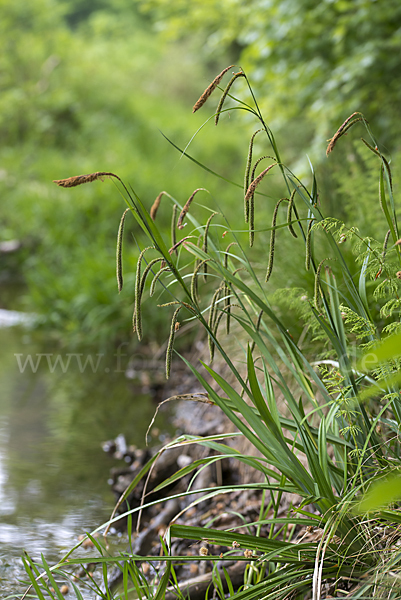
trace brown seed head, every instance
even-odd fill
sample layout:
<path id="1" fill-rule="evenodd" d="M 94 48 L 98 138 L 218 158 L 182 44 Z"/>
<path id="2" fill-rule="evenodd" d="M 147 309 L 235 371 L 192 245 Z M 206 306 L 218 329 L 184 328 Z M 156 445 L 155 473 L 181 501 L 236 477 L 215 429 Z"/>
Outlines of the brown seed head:
<path id="1" fill-rule="evenodd" d="M 169 250 L 169 254 L 172 255 L 173 252 L 184 242 L 192 237 L 193 236 L 186 236 L 186 237 L 182 239 L 172 246 Z"/>
<path id="2" fill-rule="evenodd" d="M 198 100 L 195 104 L 193 108 L 193 113 L 200 109 L 205 103 L 212 93 L 216 88 L 221 81 L 226 72 L 235 65 L 231 65 L 221 71 L 221 72 L 204 91 Z"/>
<path id="3" fill-rule="evenodd" d="M 89 174 L 76 176 L 65 179 L 59 180 L 53 180 L 58 186 L 66 188 L 74 187 L 82 184 L 92 182 L 99 179 L 99 180 L 103 181 L 105 177 L 113 177 L 121 181 L 121 179 L 116 175 L 110 172 L 96 172 Z"/>
<path id="4" fill-rule="evenodd" d="M 326 151 L 327 156 L 332 152 L 339 138 L 347 132 L 349 128 L 353 126 L 356 122 L 365 121 L 365 118 L 359 112 L 355 112 L 349 116 L 339 128 L 334 135 L 329 141 L 329 144 Z M 356 115 L 360 115 L 358 118 Z M 357 117 L 353 120 L 351 120 L 355 117 Z"/>
<path id="5" fill-rule="evenodd" d="M 164 191 L 161 191 L 155 200 L 150 210 L 150 216 L 153 221 L 155 221 L 156 215 L 163 195 L 168 194 Z"/>
<path id="6" fill-rule="evenodd" d="M 269 171 L 272 167 L 273 167 L 278 163 L 274 163 L 270 165 L 263 171 L 253 180 L 249 186 L 245 196 L 245 200 L 249 200 L 255 192 L 256 188 L 264 177 Z"/>
<path id="7" fill-rule="evenodd" d="M 179 216 L 177 224 L 178 229 L 183 229 L 184 225 L 182 224 L 185 217 L 188 212 L 188 211 L 193 199 L 197 192 L 202 191 L 208 191 L 204 188 L 197 188 L 191 195 L 184 206 Z"/>

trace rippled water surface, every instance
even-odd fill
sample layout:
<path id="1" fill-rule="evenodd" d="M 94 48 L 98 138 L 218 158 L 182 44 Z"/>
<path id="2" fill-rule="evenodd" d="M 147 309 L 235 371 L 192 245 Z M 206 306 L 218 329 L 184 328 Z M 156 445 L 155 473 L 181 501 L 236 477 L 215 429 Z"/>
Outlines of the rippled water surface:
<path id="1" fill-rule="evenodd" d="M 102 451 L 101 443 L 123 432 L 128 442 L 143 446 L 145 431 L 155 409 L 148 397 L 136 392 L 133 382 L 126 379 L 121 359 L 112 354 L 108 356 L 95 349 L 90 352 L 66 350 L 60 354 L 43 341 L 34 340 L 29 332 L 14 327 L 0 330 L 0 586 L 3 592 L 2 597 L 23 590 L 16 580 L 27 577 L 22 568 L 21 555 L 24 549 L 34 558 L 39 558 L 42 552 L 51 564 L 61 557 L 76 542 L 79 535 L 95 528 L 110 516 L 114 499 L 107 482 L 110 468 L 118 464 Z"/>

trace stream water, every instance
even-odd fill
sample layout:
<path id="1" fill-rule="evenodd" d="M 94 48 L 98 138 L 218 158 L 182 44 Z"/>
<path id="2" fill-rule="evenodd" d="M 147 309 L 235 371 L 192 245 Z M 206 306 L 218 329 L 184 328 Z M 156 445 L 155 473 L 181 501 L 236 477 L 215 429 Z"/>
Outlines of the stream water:
<path id="1" fill-rule="evenodd" d="M 58 353 L 42 340 L 33 337 L 29 331 L 19 327 L 0 328 L 0 585 L 2 599 L 26 589 L 18 583 L 18 579 L 27 579 L 20 558 L 24 549 L 36 560 L 42 552 L 49 563 L 54 563 L 76 542 L 79 535 L 95 528 L 109 518 L 114 500 L 107 481 L 110 468 L 119 464 L 102 450 L 101 443 L 122 433 L 130 444 L 144 445 L 145 432 L 155 408 L 148 396 L 137 391 L 133 382 L 126 379 L 121 357 L 114 353 L 109 356 L 97 351 L 65 351 Z"/>

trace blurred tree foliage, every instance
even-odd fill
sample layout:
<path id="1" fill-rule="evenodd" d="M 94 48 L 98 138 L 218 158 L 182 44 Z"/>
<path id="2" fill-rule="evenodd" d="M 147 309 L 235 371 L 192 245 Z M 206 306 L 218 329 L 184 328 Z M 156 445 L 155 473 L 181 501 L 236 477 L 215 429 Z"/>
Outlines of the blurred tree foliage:
<path id="1" fill-rule="evenodd" d="M 148 23 L 128 0 L 65 1 L 49 0 L 0 0 L 0 148 L 1 240 L 21 239 L 24 249 L 20 255 L 19 271 L 28 283 L 27 293 L 19 307 L 43 315 L 43 324 L 65 342 L 98 342 L 129 335 L 134 293 L 133 272 L 138 252 L 133 219 L 127 221 L 125 235 L 125 288 L 118 296 L 115 274 L 115 247 L 118 224 L 125 205 L 112 182 L 99 182 L 70 190 L 58 189 L 51 180 L 100 170 L 116 172 L 133 186 L 149 208 L 161 189 L 166 189 L 183 205 L 196 186 L 207 185 L 213 191 L 216 182 L 187 161 L 162 137 L 160 129 L 183 148 L 204 119 L 190 113 L 198 91 L 195 86 L 198 78 L 204 78 L 190 43 L 168 45 L 152 32 Z M 234 134 L 215 140 L 195 139 L 194 152 L 210 164 L 224 156 L 227 170 L 232 173 L 243 159 Z M 152 309 L 151 335 L 167 336 L 160 324 L 165 317 Z M 170 229 L 171 204 L 166 198 L 157 219 Z M 6 259 L 2 257 L 0 278 L 15 277 L 15 259 L 7 272 Z"/>
<path id="2" fill-rule="evenodd" d="M 389 145 L 395 144 L 400 129 L 398 111 L 401 90 L 398 69 L 401 58 L 401 5 L 395 0 L 382 3 L 369 0 L 240 0 L 192 0 L 190 12 L 186 1 L 155 0 L 0 0 L 0 148 L 1 240 L 20 238 L 26 251 L 21 253 L 20 271 L 29 284 L 23 308 L 44 315 L 44 323 L 65 340 L 106 341 L 127 334 L 131 323 L 134 281 L 132 275 L 138 251 L 135 226 L 126 222 L 125 287 L 121 296 L 117 295 L 114 269 L 115 235 L 124 204 L 111 182 L 97 183 L 70 190 L 56 189 L 51 180 L 100 170 L 116 172 L 132 185 L 148 207 L 163 188 L 184 204 L 195 187 L 207 187 L 226 211 L 235 206 L 241 216 L 241 195 L 184 159 L 160 136 L 161 129 L 182 148 L 215 108 L 217 99 L 204 111 L 191 115 L 191 106 L 214 75 L 230 62 L 240 62 L 250 77 L 265 115 L 275 132 L 280 127 L 285 148 L 285 162 L 298 172 L 296 163 L 313 140 L 321 157 L 323 143 L 351 111 L 361 110 L 373 124 L 373 129 Z M 224 114 L 218 128 L 208 127 L 193 139 L 189 153 L 223 175 L 241 184 L 251 123 L 230 127 L 230 114 Z M 152 312 L 153 335 L 166 333 L 160 325 L 165 316 Z M 171 212 L 166 198 L 158 217 L 169 229 Z M 235 91 L 246 98 L 247 90 L 240 80 Z"/>
<path id="3" fill-rule="evenodd" d="M 245 69 L 258 93 L 264 97 L 263 108 L 274 127 L 288 123 L 289 119 L 308 118 L 318 144 L 332 135 L 332 128 L 339 124 L 353 111 L 362 111 L 371 122 L 376 133 L 386 144 L 394 145 L 400 133 L 399 109 L 401 98 L 401 2 L 395 0 L 279 0 L 192 0 L 190 12 L 185 0 L 137 0 L 141 9 L 151 16 L 158 29 L 170 37 L 185 39 L 197 32 L 202 41 L 205 54 L 211 56 L 225 48 L 231 48 L 234 58 Z"/>

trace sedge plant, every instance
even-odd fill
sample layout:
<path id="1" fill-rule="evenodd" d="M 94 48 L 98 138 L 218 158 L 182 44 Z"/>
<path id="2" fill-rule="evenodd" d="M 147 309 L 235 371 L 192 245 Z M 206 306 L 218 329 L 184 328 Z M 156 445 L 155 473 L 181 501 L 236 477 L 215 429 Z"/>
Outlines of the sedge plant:
<path id="1" fill-rule="evenodd" d="M 397 380 L 398 358 L 391 354 L 369 366 L 368 358 L 379 347 L 381 338 L 399 334 L 401 251 L 390 164 L 381 152 L 364 116 L 356 112 L 346 119 L 328 143 L 327 155 L 344 142 L 343 137 L 353 126 L 365 129 L 362 142 L 377 159 L 380 215 L 389 231 L 383 241 L 361 236 L 357 228 L 324 214 L 313 169 L 307 186 L 283 162 L 273 134 L 260 111 L 250 84 L 242 68 L 234 72 L 225 88 L 220 85 L 232 66 L 220 72 L 194 105 L 194 112 L 202 108 L 213 94 L 221 93 L 214 119 L 216 124 L 226 111 L 243 110 L 256 121 L 245 166 L 242 197 L 250 247 L 258 244 L 258 237 L 270 232 L 270 248 L 257 258 L 243 242 L 242 228 L 234 228 L 221 206 L 207 206 L 208 218 L 202 223 L 197 217 L 208 198 L 205 188 L 196 188 L 184 203 L 163 191 L 152 205 L 144 201 L 114 173 L 100 172 L 55 182 L 65 188 L 107 177 L 113 178 L 128 205 L 121 219 L 117 245 L 117 278 L 119 292 L 123 289 L 123 229 L 127 218 L 132 215 L 143 231 L 144 241 L 137 265 L 132 327 L 141 341 L 143 333 L 141 306 L 144 295 L 164 291 L 162 308 L 171 319 L 166 354 L 166 377 L 170 375 L 176 334 L 183 323 L 199 323 L 209 341 L 210 361 L 196 365 L 181 357 L 203 388 L 203 399 L 218 406 L 232 424 L 232 432 L 213 436 L 181 436 L 168 447 L 199 443 L 215 453 L 185 467 L 159 486 L 158 490 L 206 465 L 228 457 L 239 461 L 256 472 L 258 484 L 219 485 L 205 490 L 192 505 L 217 495 L 252 487 L 263 495 L 255 534 L 192 526 L 175 519 L 166 532 L 160 558 L 129 555 L 105 556 L 102 547 L 92 561 L 124 569 L 124 590 L 119 597 L 127 597 L 128 584 L 136 588 L 137 597 L 162 598 L 168 588 L 184 595 L 174 576 L 174 564 L 191 558 L 170 555 L 172 538 L 202 541 L 235 549 L 234 558 L 248 563 L 243 585 L 234 589 L 228 577 L 225 589 L 219 571 L 213 575 L 217 593 L 237 599 L 321 598 L 346 592 L 348 598 L 401 598 L 399 544 L 401 516 L 396 503 L 364 513 L 354 509 L 377 476 L 400 468 L 401 399 Z M 271 301 L 270 278 L 278 257 L 280 236 L 290 235 L 294 256 L 303 253 L 313 292 L 302 298 L 307 327 L 316 334 L 316 347 L 324 347 L 325 355 L 320 360 L 289 333 L 288 326 Z M 281 179 L 281 192 L 268 223 L 261 223 L 258 214 L 273 174 Z M 136 564 L 147 559 L 166 565 L 154 587 L 145 579 Z M 27 571 L 36 590 L 51 581 L 52 569 L 31 565 Z M 171 203 L 172 209 L 171 238 L 162 234 L 157 225 L 157 212 Z M 253 451 L 245 454 L 224 442 L 229 437 L 244 437 Z M 300 499 L 284 519 L 278 512 L 287 493 Z M 129 486 L 121 502 L 151 469 L 158 456 L 158 452 Z M 356 263 L 350 263 L 341 246 L 345 238 L 355 244 Z M 306 526 L 316 535 L 299 537 L 293 533 Z M 211 550 L 207 559 L 216 562 L 222 558 Z M 68 564 L 66 558 L 53 568 L 58 572 Z M 114 513 L 107 526 L 122 518 Z M 233 96 L 235 87 L 240 85 L 240 97 Z M 186 149 L 181 153 L 196 162 Z M 130 519 L 139 509 L 126 512 Z M 240 355 L 233 350 L 237 339 Z M 80 561 L 68 556 L 69 564 Z M 177 494 L 185 498 L 191 491 Z"/>

